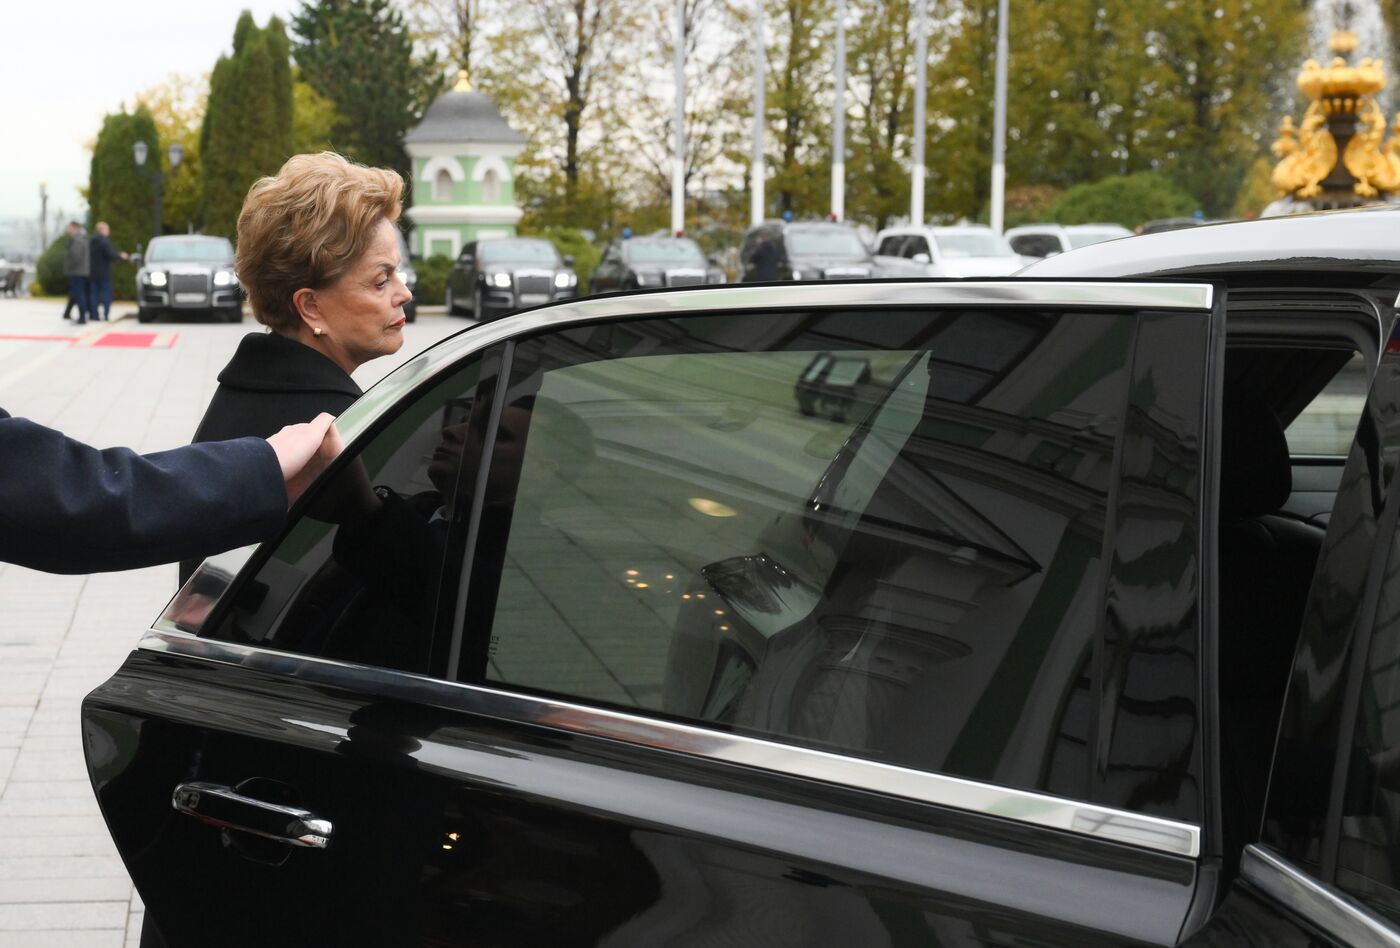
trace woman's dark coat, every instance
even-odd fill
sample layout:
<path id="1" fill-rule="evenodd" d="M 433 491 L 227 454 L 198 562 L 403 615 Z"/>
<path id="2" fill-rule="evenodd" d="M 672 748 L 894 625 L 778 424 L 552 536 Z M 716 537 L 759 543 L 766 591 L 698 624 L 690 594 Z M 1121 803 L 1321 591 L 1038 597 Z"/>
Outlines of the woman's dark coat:
<path id="1" fill-rule="evenodd" d="M 218 376 L 219 385 L 192 440 L 197 443 L 252 436 L 266 438 L 289 424 L 308 422 L 324 411 L 338 416 L 363 393 L 353 380 L 327 356 L 295 340 L 273 333 L 255 333 L 244 336 L 234 355 Z M 198 561 L 183 561 L 180 565 L 180 582 L 184 582 L 199 565 Z"/>

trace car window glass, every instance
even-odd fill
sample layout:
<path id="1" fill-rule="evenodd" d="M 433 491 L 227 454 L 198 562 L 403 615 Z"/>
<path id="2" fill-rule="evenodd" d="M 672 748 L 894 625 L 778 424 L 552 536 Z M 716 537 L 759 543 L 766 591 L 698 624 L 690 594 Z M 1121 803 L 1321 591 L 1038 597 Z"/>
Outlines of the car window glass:
<path id="1" fill-rule="evenodd" d="M 1369 386 L 1369 377 L 1364 357 L 1359 353 L 1354 353 L 1341 369 L 1288 425 L 1285 432 L 1291 455 L 1345 456 L 1350 448 L 1359 418 L 1364 407 Z"/>
<path id="2" fill-rule="evenodd" d="M 427 671 L 431 634 L 450 526 L 457 515 L 465 516 L 458 481 L 479 363 L 474 361 L 408 404 L 333 476 L 318 482 L 297 519 L 252 575 L 240 578 L 206 623 L 212 605 L 204 592 L 217 577 L 194 576 L 169 607 L 165 618 L 179 628 L 213 638 L 249 643 L 277 649 L 416 671 Z"/>
<path id="3" fill-rule="evenodd" d="M 1086 769 L 1051 766 L 1060 742 L 1084 742 L 1082 712 L 1067 720 L 1068 695 L 1092 676 L 1092 646 L 1099 621 L 1108 485 L 1123 418 L 1134 318 L 1113 313 L 1055 315 L 1020 311 L 857 313 L 772 315 L 656 320 L 558 332 L 519 347 L 492 480 L 517 483 L 509 515 L 498 515 L 499 533 L 483 532 L 477 558 L 499 557 L 498 587 L 472 593 L 496 596 L 489 618 L 461 632 L 489 642 L 465 678 L 666 715 L 905 765 L 1074 795 L 1084 792 Z"/>
<path id="4" fill-rule="evenodd" d="M 146 259 L 150 263 L 171 262 L 204 262 L 219 263 L 232 261 L 234 256 L 233 248 L 227 239 L 204 237 L 191 237 L 187 238 L 163 238 L 152 240 L 147 252 Z"/>
<path id="5" fill-rule="evenodd" d="M 902 249 L 903 255 L 910 258 L 917 254 L 922 253 L 929 256 L 930 252 L 928 241 L 922 236 L 915 235 L 910 237 Z"/>
<path id="6" fill-rule="evenodd" d="M 868 252 L 855 231 L 839 225 L 821 226 L 793 227 L 786 231 L 787 248 L 792 255 L 803 256 L 865 257 Z"/>
<path id="7" fill-rule="evenodd" d="M 1400 923 L 1400 532 L 1391 541 L 1377 604 L 1375 626 L 1361 681 L 1346 787 L 1343 797 L 1335 884 Z M 1331 769 L 1331 750 L 1319 764 Z"/>
<path id="8" fill-rule="evenodd" d="M 484 262 L 490 264 L 517 263 L 547 265 L 555 265 L 558 261 L 558 256 L 552 244 L 543 240 L 513 239 L 502 238 L 486 242 L 482 245 L 481 256 Z"/>
<path id="9" fill-rule="evenodd" d="M 900 251 L 900 245 L 904 238 L 903 235 L 891 235 L 883 238 L 877 252 L 882 255 L 891 256 L 898 256 Z"/>

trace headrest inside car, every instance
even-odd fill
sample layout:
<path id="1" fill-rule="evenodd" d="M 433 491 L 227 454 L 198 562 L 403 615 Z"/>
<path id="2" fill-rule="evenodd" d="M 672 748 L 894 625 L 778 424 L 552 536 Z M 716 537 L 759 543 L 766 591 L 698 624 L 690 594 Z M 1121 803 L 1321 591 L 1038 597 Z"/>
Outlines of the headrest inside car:
<path id="1" fill-rule="evenodd" d="M 1221 517 L 1227 519 L 1244 519 L 1277 512 L 1287 500 L 1292 490 L 1290 457 L 1283 428 L 1271 407 L 1255 394 L 1246 390 L 1226 391 L 1223 408 L 1221 452 Z"/>

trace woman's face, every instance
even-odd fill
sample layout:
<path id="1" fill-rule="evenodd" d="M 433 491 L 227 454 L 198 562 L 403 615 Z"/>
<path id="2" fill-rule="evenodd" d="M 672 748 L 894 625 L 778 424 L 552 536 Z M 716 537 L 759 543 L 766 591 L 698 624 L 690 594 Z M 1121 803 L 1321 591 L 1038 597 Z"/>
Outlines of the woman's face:
<path id="1" fill-rule="evenodd" d="M 313 333 L 312 342 L 349 374 L 357 367 L 379 356 L 396 352 L 403 344 L 404 306 L 413 296 L 396 272 L 401 262 L 394 226 L 388 220 L 380 222 L 368 250 L 332 286 L 314 292 L 314 306 L 307 308 L 305 321 Z M 323 330 L 320 336 L 313 335 L 316 328 Z"/>

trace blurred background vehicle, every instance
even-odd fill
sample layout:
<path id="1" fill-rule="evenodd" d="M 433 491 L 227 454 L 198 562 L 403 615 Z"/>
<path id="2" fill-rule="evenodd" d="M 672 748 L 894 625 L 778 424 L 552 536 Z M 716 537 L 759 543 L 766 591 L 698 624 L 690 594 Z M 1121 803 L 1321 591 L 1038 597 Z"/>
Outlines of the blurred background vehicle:
<path id="1" fill-rule="evenodd" d="M 146 323 L 164 317 L 172 318 L 206 314 L 220 320 L 239 323 L 243 320 L 241 288 L 234 272 L 234 247 L 227 238 L 201 235 L 170 235 L 151 239 L 143 259 L 139 254 L 133 259 L 141 263 L 136 276 L 136 292 L 139 322 Z"/>
<path id="2" fill-rule="evenodd" d="M 495 318 L 523 308 L 578 297 L 578 278 L 573 268 L 573 257 L 561 257 L 551 242 L 543 239 L 514 237 L 471 241 L 464 246 L 447 277 L 445 301 L 449 316 L 465 312 L 479 320 Z"/>
<path id="3" fill-rule="evenodd" d="M 599 292 L 657 287 L 675 287 L 726 283 L 726 277 L 717 260 L 707 259 L 698 244 L 689 238 L 663 236 L 659 237 L 636 237 L 617 239 L 608 245 L 590 281 L 590 292 Z"/>
<path id="4" fill-rule="evenodd" d="M 411 323 L 416 321 L 418 276 L 410 258 L 410 253 L 402 232 L 396 226 L 395 233 L 397 238 L 400 257 L 400 263 L 398 273 L 410 292 L 414 294 L 415 298 L 403 306 L 406 321 Z"/>
<path id="5" fill-rule="evenodd" d="M 869 249 L 854 228 L 844 222 L 789 222 L 780 220 L 767 222 L 747 230 L 739 252 L 743 268 L 741 282 L 757 282 L 768 280 L 836 280 L 872 278 L 881 275 Z M 754 260 L 760 237 L 775 250 L 775 257 L 771 276 L 763 273 L 763 267 Z"/>
<path id="6" fill-rule="evenodd" d="M 906 226 L 884 229 L 877 235 L 875 260 L 884 276 L 944 277 L 948 278 L 1005 276 L 1014 273 L 1029 261 L 1013 251 L 1007 241 L 986 225 L 970 225 L 931 227 Z"/>
<path id="7" fill-rule="evenodd" d="M 1132 231 L 1120 225 L 1108 223 L 1075 225 L 1043 224 L 1028 225 L 1007 229 L 1005 236 L 1012 249 L 1017 253 L 1031 258 L 1042 258 L 1108 240 L 1132 236 Z"/>

